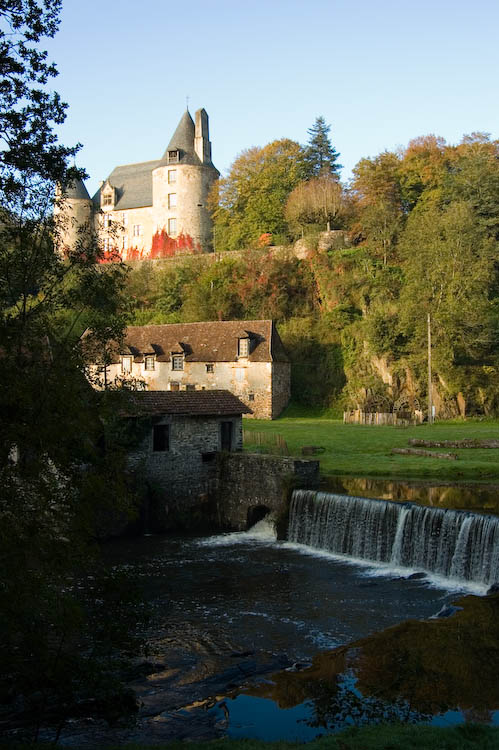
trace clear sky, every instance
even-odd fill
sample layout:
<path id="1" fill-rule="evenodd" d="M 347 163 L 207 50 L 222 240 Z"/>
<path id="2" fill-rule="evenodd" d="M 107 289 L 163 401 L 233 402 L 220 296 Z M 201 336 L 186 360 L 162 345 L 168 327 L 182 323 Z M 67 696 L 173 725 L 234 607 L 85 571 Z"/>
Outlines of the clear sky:
<path id="1" fill-rule="evenodd" d="M 344 167 L 342 177 L 347 180 L 359 159 L 403 146 L 412 138 L 431 133 L 444 137 L 449 143 L 458 143 L 465 132 L 486 131 L 499 138 L 499 0 L 251 0 L 191 0 L 185 3 L 168 0 L 64 0 L 60 33 L 45 46 L 61 72 L 52 85 L 69 105 L 67 122 L 60 130 L 61 140 L 68 145 L 78 141 L 84 144 L 77 163 L 91 175 L 86 185 L 92 194 L 116 165 L 160 158 L 186 106 L 187 95 L 191 114 L 203 106 L 209 114 L 214 165 L 224 174 L 240 151 L 286 136 L 305 144 L 308 129 L 319 114 L 331 125 L 331 137 Z"/>

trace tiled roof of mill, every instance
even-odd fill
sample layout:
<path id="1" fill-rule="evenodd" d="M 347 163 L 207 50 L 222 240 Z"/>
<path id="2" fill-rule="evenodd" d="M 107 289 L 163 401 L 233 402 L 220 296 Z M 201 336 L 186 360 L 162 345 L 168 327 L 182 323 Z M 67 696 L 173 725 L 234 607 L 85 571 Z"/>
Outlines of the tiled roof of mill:
<path id="1" fill-rule="evenodd" d="M 288 358 L 278 333 L 272 320 L 257 320 L 255 321 L 218 321 L 176 324 L 133 326 L 127 328 L 125 342 L 138 362 L 153 348 L 159 362 L 169 361 L 172 352 L 183 351 L 186 362 L 230 362 L 236 360 L 238 352 L 238 338 L 244 335 L 250 335 L 250 353 L 248 358 L 250 362 L 268 362 L 272 361 L 287 362 Z M 118 362 L 120 352 L 116 351 L 113 361 Z"/>
<path id="2" fill-rule="evenodd" d="M 124 416 L 151 416 L 174 415 L 205 416 L 226 416 L 252 413 L 251 409 L 244 404 L 234 395 L 226 390 L 207 390 L 205 391 L 138 391 L 130 392 L 130 409 L 125 412 Z"/>

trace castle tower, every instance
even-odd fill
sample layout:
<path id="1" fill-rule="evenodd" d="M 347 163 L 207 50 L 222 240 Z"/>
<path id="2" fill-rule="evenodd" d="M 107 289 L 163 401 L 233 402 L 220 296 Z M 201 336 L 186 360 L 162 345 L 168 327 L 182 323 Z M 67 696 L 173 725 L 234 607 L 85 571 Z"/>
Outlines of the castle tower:
<path id="1" fill-rule="evenodd" d="M 82 247 L 82 243 L 89 242 L 91 238 L 93 222 L 93 205 L 87 190 L 82 180 L 78 178 L 72 182 L 63 190 L 57 185 L 54 209 L 56 244 L 59 251 L 66 254 L 70 251 Z"/>
<path id="2" fill-rule="evenodd" d="M 183 238 L 196 249 L 208 250 L 211 245 L 212 237 L 212 225 L 210 213 L 207 206 L 207 198 L 211 187 L 220 174 L 211 161 L 211 144 L 209 140 L 208 114 L 202 109 L 195 113 L 195 124 L 189 112 L 184 113 L 176 129 L 160 162 L 152 172 L 153 190 L 153 220 L 158 230 L 164 229 L 170 237 Z"/>

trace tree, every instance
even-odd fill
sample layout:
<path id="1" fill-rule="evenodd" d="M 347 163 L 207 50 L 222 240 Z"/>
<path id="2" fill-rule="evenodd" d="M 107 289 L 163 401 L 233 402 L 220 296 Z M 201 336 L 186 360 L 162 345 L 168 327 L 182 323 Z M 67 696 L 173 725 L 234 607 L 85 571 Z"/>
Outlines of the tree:
<path id="1" fill-rule="evenodd" d="M 324 176 L 339 179 L 339 173 L 343 166 L 337 162 L 340 155 L 333 146 L 329 137 L 331 126 L 326 124 L 324 117 L 320 116 L 316 118 L 313 126 L 307 131 L 309 135 L 308 145 L 306 148 L 306 157 L 310 176 Z"/>
<path id="2" fill-rule="evenodd" d="M 329 230 L 340 225 L 344 206 L 341 186 L 338 181 L 323 175 L 301 183 L 289 195 L 285 208 L 285 217 L 291 227 L 303 231 L 307 225 L 322 225 L 322 229 Z"/>
<path id="3" fill-rule="evenodd" d="M 287 226 L 284 214 L 284 205 L 289 194 L 297 184 L 308 176 L 305 154 L 300 144 L 288 139 L 281 139 L 268 144 L 262 148 L 252 148 L 242 152 L 233 163 L 226 178 L 219 180 L 212 195 L 212 201 L 214 221 L 214 245 L 216 251 L 240 249 L 256 244 L 262 234 L 269 233 L 275 237 L 286 233 Z"/>
<path id="4" fill-rule="evenodd" d="M 98 692 L 119 694 L 113 667 L 116 642 L 111 632 L 120 630 L 121 613 L 104 622 L 87 590 L 74 586 L 75 576 L 84 576 L 91 563 L 91 551 L 102 511 L 117 510 L 115 498 L 123 499 L 120 508 L 125 513 L 134 494 L 126 470 L 126 447 L 110 439 L 114 410 L 107 410 L 105 397 L 93 391 L 84 376 L 85 365 L 78 339 L 83 328 L 90 324 L 101 341 L 120 335 L 125 320 L 120 314 L 125 268 L 119 264 L 98 265 L 102 252 L 84 231 L 65 258 L 57 251 L 57 242 L 64 230 L 60 213 L 54 216 L 53 206 L 56 183 L 63 187 L 58 202 L 63 203 L 64 188 L 83 175 L 69 165 L 78 148 L 59 145 L 53 127 L 64 120 L 66 106 L 46 85 L 57 72 L 38 43 L 57 32 L 61 0 L 6 0 L 0 4 L 0 138 L 4 146 L 0 153 L 0 400 L 0 552 L 0 663 L 0 701 L 14 706 L 19 699 L 35 719 L 35 726 L 50 713 L 57 723 L 75 702 Z"/>

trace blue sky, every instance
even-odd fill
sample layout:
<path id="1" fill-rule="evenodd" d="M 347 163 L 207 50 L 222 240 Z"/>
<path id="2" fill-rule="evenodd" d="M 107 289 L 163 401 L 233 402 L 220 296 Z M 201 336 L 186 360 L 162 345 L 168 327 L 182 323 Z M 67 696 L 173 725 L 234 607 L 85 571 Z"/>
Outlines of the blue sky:
<path id="1" fill-rule="evenodd" d="M 214 164 L 223 174 L 240 151 L 286 136 L 305 144 L 308 130 L 318 115 L 325 116 L 347 180 L 358 159 L 406 145 L 411 138 L 432 133 L 456 144 L 466 132 L 486 131 L 499 138 L 499 0 L 417 0 L 251 0 L 192 0 L 184 4 L 167 0 L 64 0 L 60 32 L 46 46 L 60 73 L 53 85 L 69 105 L 67 122 L 59 130 L 64 144 L 83 143 L 78 162 L 91 176 L 86 185 L 92 193 L 116 165 L 160 158 L 188 102 L 191 113 L 202 106 L 209 112 Z"/>

